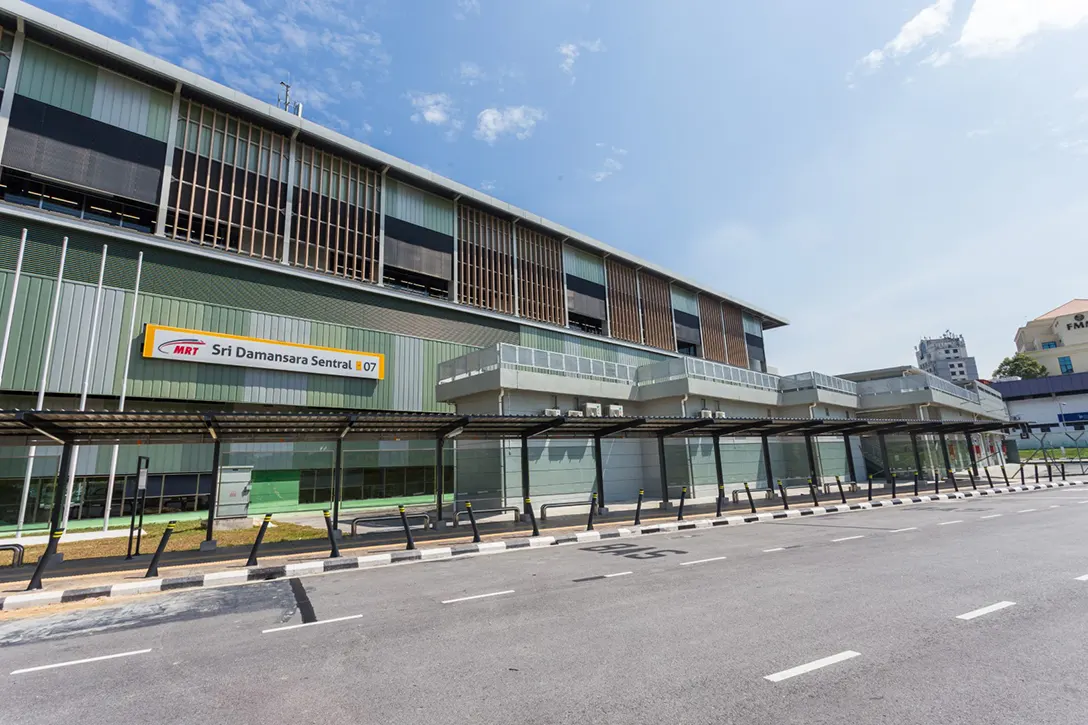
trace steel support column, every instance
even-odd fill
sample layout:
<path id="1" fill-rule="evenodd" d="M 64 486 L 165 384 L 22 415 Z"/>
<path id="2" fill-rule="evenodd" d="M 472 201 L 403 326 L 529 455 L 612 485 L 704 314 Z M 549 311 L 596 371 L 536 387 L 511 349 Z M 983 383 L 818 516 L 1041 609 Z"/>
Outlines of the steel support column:
<path id="1" fill-rule="evenodd" d="M 667 507 L 669 502 L 669 498 L 667 472 L 665 453 L 665 439 L 664 435 L 658 434 L 657 439 L 657 443 L 659 459 L 659 474 L 660 478 L 662 506 Z"/>
<path id="2" fill-rule="evenodd" d="M 593 439 L 597 498 L 598 512 L 605 512 L 605 496 L 604 491 L 603 468 L 601 435 L 594 435 Z"/>
<path id="3" fill-rule="evenodd" d="M 528 436 L 522 435 L 520 440 L 521 444 L 521 468 L 522 498 L 523 500 L 531 497 L 530 492 L 529 457 Z"/>
<path id="4" fill-rule="evenodd" d="M 721 434 L 713 434 L 714 457 L 716 477 L 716 481 L 719 486 L 724 485 L 724 481 L 720 447 Z"/>
<path id="5" fill-rule="evenodd" d="M 944 466 L 944 474 L 946 478 L 950 476 L 951 466 L 945 432 L 939 432 L 939 438 Z"/>
<path id="6" fill-rule="evenodd" d="M 843 437 L 849 474 L 852 482 L 857 482 L 855 463 L 852 453 L 851 436 L 844 432 Z"/>
<path id="7" fill-rule="evenodd" d="M 883 433 L 878 433 L 878 438 L 882 461 L 884 468 L 884 475 L 885 485 L 889 485 L 891 483 L 892 471 L 891 462 L 887 451 L 886 440 L 886 435 Z"/>
<path id="8" fill-rule="evenodd" d="M 978 465 L 971 434 L 966 432 L 964 433 L 968 450 L 970 463 L 973 474 L 977 477 L 979 473 Z"/>
<path id="9" fill-rule="evenodd" d="M 340 506 L 342 499 L 343 484 L 342 477 L 342 454 L 343 438 L 339 436 L 335 445 L 333 475 L 333 501 L 332 522 L 334 530 L 338 530 Z"/>
<path id="10" fill-rule="evenodd" d="M 221 444 L 217 437 L 213 445 L 212 472 L 212 477 L 210 493 L 205 542 L 213 542 L 213 528 L 216 509 L 220 475 L 220 466 Z"/>
<path id="11" fill-rule="evenodd" d="M 436 440 L 435 455 L 435 493 L 436 521 L 442 521 L 443 519 L 445 459 L 444 461 L 445 436 L 441 436 Z M 456 500 L 453 505 L 456 512 Z"/>
<path id="12" fill-rule="evenodd" d="M 804 437 L 810 476 L 813 486 L 819 486 L 819 473 L 818 475 L 814 451 L 812 436 L 811 434 L 805 434 Z"/>
<path id="13" fill-rule="evenodd" d="M 912 432 L 910 435 L 915 465 L 915 470 L 917 474 L 924 477 L 923 473 L 917 433 Z"/>
<path id="14" fill-rule="evenodd" d="M 774 490 L 774 478 L 770 452 L 769 443 L 769 436 L 766 434 L 761 434 L 761 443 L 763 460 L 764 460 L 766 480 L 768 489 L 773 492 Z"/>

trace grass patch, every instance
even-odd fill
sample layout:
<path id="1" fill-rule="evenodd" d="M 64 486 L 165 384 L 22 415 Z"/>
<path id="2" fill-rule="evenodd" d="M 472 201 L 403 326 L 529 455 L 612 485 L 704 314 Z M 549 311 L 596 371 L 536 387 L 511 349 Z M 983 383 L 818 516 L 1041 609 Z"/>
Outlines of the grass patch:
<path id="1" fill-rule="evenodd" d="M 127 537 L 68 542 L 61 540 L 59 548 L 66 560 L 125 556 L 128 548 Z M 178 521 L 165 551 L 197 551 L 206 536 L 201 520 Z M 327 537 L 326 530 L 285 522 L 272 522 L 265 535 L 264 543 L 318 539 Z M 252 546 L 260 526 L 254 526 L 248 529 L 230 530 L 217 530 L 214 536 L 219 547 Z M 166 523 L 145 524 L 141 544 L 141 553 L 153 553 L 167 527 Z M 35 563 L 44 552 L 46 544 L 26 547 L 24 563 Z"/>

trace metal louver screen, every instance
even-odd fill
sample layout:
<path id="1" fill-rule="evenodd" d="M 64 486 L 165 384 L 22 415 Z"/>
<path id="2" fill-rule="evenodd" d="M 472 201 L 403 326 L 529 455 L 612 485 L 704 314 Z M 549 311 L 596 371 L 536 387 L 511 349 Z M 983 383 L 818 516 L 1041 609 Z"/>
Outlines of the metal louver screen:
<path id="1" fill-rule="evenodd" d="M 448 280 L 452 279 L 452 254 L 420 246 L 391 237 L 387 234 L 385 238 L 385 265 L 405 270 L 417 272 L 428 276 Z"/>

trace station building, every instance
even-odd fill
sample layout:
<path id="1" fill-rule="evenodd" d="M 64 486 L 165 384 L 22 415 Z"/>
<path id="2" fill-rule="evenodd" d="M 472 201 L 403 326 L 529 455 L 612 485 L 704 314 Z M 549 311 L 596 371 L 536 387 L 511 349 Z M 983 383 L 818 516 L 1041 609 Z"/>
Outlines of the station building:
<path id="1" fill-rule="evenodd" d="M 28 5 L 6 1 L 0 11 L 0 244 L 0 407 L 7 409 L 170 410 L 382 410 L 582 416 L 770 417 L 789 418 L 1007 419 L 999 394 L 980 384 L 963 388 L 912 367 L 836 376 L 811 371 L 781 376 L 768 363 L 773 332 L 786 318 L 400 159 Z M 497 441 L 449 441 L 439 484 L 433 442 L 397 440 L 352 444 L 342 460 L 345 507 L 433 500 L 439 485 L 449 498 L 518 498 L 521 466 L 531 466 L 535 498 L 545 501 L 589 495 L 596 475 L 589 441 L 534 440 L 525 463 L 519 446 Z M 175 445 L 144 452 L 133 446 L 86 446 L 78 451 L 67 516 L 90 526 L 129 510 L 138 455 L 151 454 L 148 514 L 193 515 L 207 507 L 212 477 L 209 445 Z M 332 494 L 333 446 L 287 441 L 226 446 L 221 463 L 251 470 L 250 505 L 255 512 L 327 507 Z M 44 528 L 55 491 L 58 448 L 0 450 L 0 528 Z M 639 489 L 657 490 L 659 450 L 651 441 L 615 437 L 604 444 L 605 480 L 612 500 L 632 500 Z M 714 494 L 712 442 L 695 437 L 668 442 L 669 487 L 689 486 L 696 497 Z M 758 481 L 764 468 L 760 439 L 721 442 L 723 464 L 731 484 Z M 804 445 L 777 439 L 769 445 L 777 476 L 807 476 Z M 840 438 L 817 442 L 821 476 L 847 475 L 847 450 Z M 849 450 L 859 476 L 882 471 L 871 442 L 861 438 Z M 915 468 L 907 443 L 890 440 L 892 467 Z M 972 441 L 981 458 L 1000 456 L 1000 436 Z M 956 465 L 966 465 L 966 441 L 948 441 Z M 927 464 L 940 468 L 936 452 L 927 447 Z"/>

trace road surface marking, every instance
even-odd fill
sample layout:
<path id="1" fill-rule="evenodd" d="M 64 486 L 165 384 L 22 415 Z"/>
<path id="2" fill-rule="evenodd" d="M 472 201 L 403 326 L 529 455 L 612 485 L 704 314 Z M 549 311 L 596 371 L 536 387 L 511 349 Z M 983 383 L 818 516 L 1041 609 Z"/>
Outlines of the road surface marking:
<path id="1" fill-rule="evenodd" d="M 1054 508 L 1058 508 L 1061 506 L 1056 504 L 1055 505 L 1051 505 L 1048 507 L 1052 509 Z"/>
<path id="2" fill-rule="evenodd" d="M 317 621 L 303 623 L 262 630 L 262 634 L 296 629 L 306 627 L 332 623 L 362 618 L 363 614 L 356 614 L 347 616 Z"/>
<path id="3" fill-rule="evenodd" d="M 831 540 L 832 543 L 835 543 L 847 541 L 864 538 L 864 535 L 857 535 L 855 536 L 845 537 Z"/>
<path id="4" fill-rule="evenodd" d="M 1034 512 L 1038 510 L 1034 508 L 1029 508 L 1016 512 L 1019 513 L 1023 513 Z"/>
<path id="5" fill-rule="evenodd" d="M 955 618 L 963 620 L 970 620 L 1014 605 L 1016 603 L 1009 601 L 1004 601 L 963 614 L 959 615 Z"/>
<path id="6" fill-rule="evenodd" d="M 771 553 L 785 550 L 785 547 L 776 547 L 778 548 L 774 548 L 763 550 L 763 553 Z"/>
<path id="7" fill-rule="evenodd" d="M 764 679 L 774 682 L 778 682 L 825 667 L 860 656 L 860 653 L 852 651 L 844 651 L 844 652 L 776 673 L 765 677 Z"/>
<path id="8" fill-rule="evenodd" d="M 76 665 L 101 661 L 130 656 L 148 653 L 152 651 L 151 649 L 142 649 L 144 650 L 131 651 L 102 656 L 76 660 L 52 664 L 20 669 L 15 670 L 10 673 L 12 675 L 20 674 Z"/>
<path id="9" fill-rule="evenodd" d="M 680 566 L 686 566 L 722 560 L 726 559 L 725 555 L 706 559 L 684 562 L 679 563 Z"/>
<path id="10" fill-rule="evenodd" d="M 628 575 L 632 574 L 634 572 L 628 571 L 623 572 L 601 575 L 597 575 L 571 580 L 576 583 L 581 583 L 591 581 L 595 581 L 610 578 Z"/>
<path id="11" fill-rule="evenodd" d="M 1002 516 L 1003 515 L 999 513 L 997 514 L 993 514 L 980 517 L 981 520 L 997 518 Z"/>
<path id="12" fill-rule="evenodd" d="M 1078 578 L 1077 576 L 1075 580 L 1080 581 L 1088 581 L 1088 575 L 1084 575 L 1079 577 Z"/>
<path id="13" fill-rule="evenodd" d="M 630 571 L 625 571 L 623 572 L 613 573 L 604 575 L 604 578 L 610 578 L 623 576 L 630 575 L 634 572 Z"/>
<path id="14" fill-rule="evenodd" d="M 514 590 L 505 590 L 502 591 L 465 597 L 442 601 L 441 604 L 449 604 L 478 599 L 494 597 L 514 593 Z"/>
<path id="15" fill-rule="evenodd" d="M 954 524 L 963 523 L 963 520 L 951 520 L 953 521 L 938 522 L 937 526 L 938 525 L 949 525 Z"/>
<path id="16" fill-rule="evenodd" d="M 889 533 L 900 533 L 910 531 L 918 530 L 918 527 L 906 527 L 908 528 L 903 528 L 890 531 Z"/>

